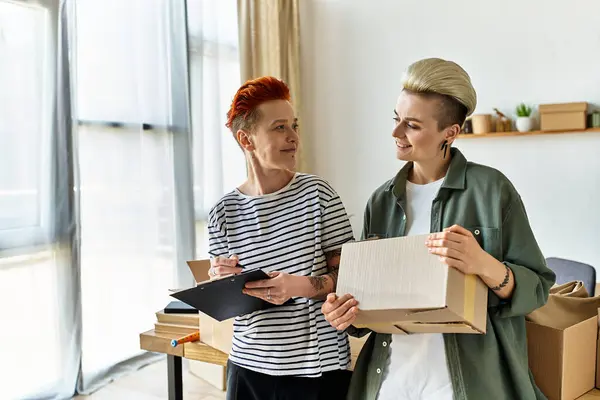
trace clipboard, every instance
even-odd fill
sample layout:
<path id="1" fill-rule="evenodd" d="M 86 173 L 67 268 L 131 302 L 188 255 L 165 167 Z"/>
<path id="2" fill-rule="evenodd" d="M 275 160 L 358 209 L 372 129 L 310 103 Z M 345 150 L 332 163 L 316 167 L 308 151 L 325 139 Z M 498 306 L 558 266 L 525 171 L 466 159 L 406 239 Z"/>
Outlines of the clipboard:
<path id="1" fill-rule="evenodd" d="M 242 291 L 246 283 L 259 280 L 271 279 L 262 269 L 252 269 L 239 274 L 199 283 L 196 287 L 175 292 L 169 295 L 197 309 L 207 315 L 218 321 L 223 321 L 235 317 L 251 313 L 257 311 L 264 310 L 278 306 L 255 297 L 244 294 Z M 293 303 L 293 299 L 289 299 L 284 305 Z"/>

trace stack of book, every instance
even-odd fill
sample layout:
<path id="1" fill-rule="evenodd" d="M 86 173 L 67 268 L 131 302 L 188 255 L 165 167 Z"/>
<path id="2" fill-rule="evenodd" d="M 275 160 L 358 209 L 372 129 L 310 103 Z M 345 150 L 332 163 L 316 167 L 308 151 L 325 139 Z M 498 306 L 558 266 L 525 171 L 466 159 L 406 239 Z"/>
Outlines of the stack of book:
<path id="1" fill-rule="evenodd" d="M 173 301 L 163 310 L 156 312 L 156 316 L 157 320 L 155 324 L 155 329 L 156 334 L 171 335 L 175 337 L 184 336 L 199 331 L 199 315 L 197 310 L 181 302 Z"/>

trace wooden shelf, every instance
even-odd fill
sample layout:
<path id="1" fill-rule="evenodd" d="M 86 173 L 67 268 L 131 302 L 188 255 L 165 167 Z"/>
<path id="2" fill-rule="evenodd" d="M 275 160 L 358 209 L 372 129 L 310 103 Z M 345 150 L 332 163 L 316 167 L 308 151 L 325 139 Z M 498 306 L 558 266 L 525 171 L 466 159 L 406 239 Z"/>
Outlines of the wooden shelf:
<path id="1" fill-rule="evenodd" d="M 457 136 L 460 138 L 470 139 L 475 138 L 504 137 L 511 136 L 524 136 L 537 135 L 560 134 L 581 133 L 596 132 L 600 132 L 600 128 L 590 128 L 583 130 L 561 131 L 538 131 L 520 132 L 516 131 L 508 132 L 495 132 L 480 134 L 461 134 Z"/>

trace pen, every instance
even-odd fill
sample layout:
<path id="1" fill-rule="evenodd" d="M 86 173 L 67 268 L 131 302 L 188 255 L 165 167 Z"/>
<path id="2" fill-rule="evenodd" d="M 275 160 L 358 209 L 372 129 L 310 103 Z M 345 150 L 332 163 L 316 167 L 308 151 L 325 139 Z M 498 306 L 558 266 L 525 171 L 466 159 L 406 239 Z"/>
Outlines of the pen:
<path id="1" fill-rule="evenodd" d="M 187 342 L 191 342 L 199 340 L 200 336 L 199 330 L 195 332 L 185 336 L 178 339 L 174 339 L 170 342 L 172 347 L 176 347 L 178 344 L 182 344 Z"/>

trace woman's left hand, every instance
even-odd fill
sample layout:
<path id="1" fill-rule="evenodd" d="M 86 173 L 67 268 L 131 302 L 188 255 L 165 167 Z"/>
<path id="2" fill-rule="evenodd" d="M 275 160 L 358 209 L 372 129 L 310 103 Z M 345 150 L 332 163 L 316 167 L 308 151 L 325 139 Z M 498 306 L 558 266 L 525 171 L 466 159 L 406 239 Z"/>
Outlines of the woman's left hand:
<path id="1" fill-rule="evenodd" d="M 271 277 L 270 279 L 251 282 L 247 283 L 243 292 L 244 293 L 251 296 L 256 297 L 273 304 L 280 305 L 289 300 L 290 298 L 295 296 L 294 294 L 297 290 L 297 280 L 298 276 L 291 275 L 286 273 L 274 271 L 267 274 Z"/>
<path id="2" fill-rule="evenodd" d="M 432 233 L 426 243 L 430 253 L 439 256 L 441 262 L 466 274 L 482 275 L 484 269 L 489 257 L 488 253 L 483 250 L 471 232 L 459 225 L 454 225 L 438 233 Z"/>

